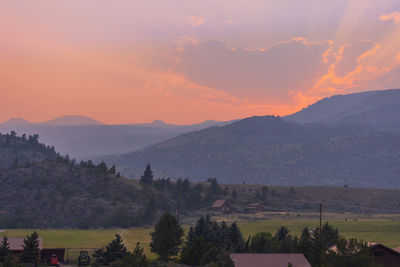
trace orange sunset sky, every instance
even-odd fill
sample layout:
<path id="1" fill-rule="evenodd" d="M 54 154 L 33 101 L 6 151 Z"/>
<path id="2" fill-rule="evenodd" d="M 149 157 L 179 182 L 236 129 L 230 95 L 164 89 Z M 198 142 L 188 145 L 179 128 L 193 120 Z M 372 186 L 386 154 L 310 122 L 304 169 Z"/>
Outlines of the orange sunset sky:
<path id="1" fill-rule="evenodd" d="M 34 0 L 3 0 L 0 5 L 0 123 L 14 116 L 37 122 L 68 114 L 87 115 L 106 123 L 138 123 L 160 119 L 172 123 L 194 123 L 209 119 L 222 120 L 269 114 L 284 115 L 298 110 L 326 96 L 378 89 L 400 88 L 400 1 L 396 0 L 251 0 L 161 0 L 147 1 L 125 0 Z"/>

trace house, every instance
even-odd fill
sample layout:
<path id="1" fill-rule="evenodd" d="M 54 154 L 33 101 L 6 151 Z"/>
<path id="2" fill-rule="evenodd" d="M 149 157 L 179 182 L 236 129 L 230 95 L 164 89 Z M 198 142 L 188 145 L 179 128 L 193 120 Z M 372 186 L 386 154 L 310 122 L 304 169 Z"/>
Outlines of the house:
<path id="1" fill-rule="evenodd" d="M 64 261 L 65 248 L 43 248 L 43 242 L 42 238 L 38 238 L 39 244 L 39 262 L 48 264 L 52 255 L 57 255 L 58 258 L 60 262 Z M 22 253 L 23 249 L 24 242 L 24 238 L 14 237 L 9 237 L 8 240 L 10 248 L 10 251 L 13 256 L 14 262 L 18 262 L 20 253 Z"/>
<path id="2" fill-rule="evenodd" d="M 24 242 L 24 238 L 16 237 L 9 237 L 8 240 L 9 245 L 11 254 L 13 255 L 14 262 L 18 262 L 20 253 L 22 253 L 23 249 Z M 39 244 L 39 260 L 40 258 L 40 253 L 42 250 L 42 238 L 38 238 Z"/>
<path id="3" fill-rule="evenodd" d="M 290 266 L 295 267 L 311 267 L 311 266 L 303 254 L 295 253 L 290 253 L 274 254 L 231 254 L 230 256 L 236 267 L 286 267 Z"/>
<path id="4" fill-rule="evenodd" d="M 381 244 L 374 244 L 370 246 L 371 253 L 372 253 L 374 257 L 376 262 L 382 266 L 387 267 L 391 267 L 400 266 L 400 252 L 396 249 L 392 249 Z"/>
<path id="5" fill-rule="evenodd" d="M 251 203 L 253 204 L 249 204 L 247 207 L 247 209 L 248 211 L 253 213 L 260 212 L 264 211 L 264 207 L 261 204 L 257 203 Z"/>
<path id="6" fill-rule="evenodd" d="M 229 200 L 220 199 L 222 200 L 216 200 L 212 206 L 212 209 L 215 211 L 219 211 L 223 212 L 228 213 L 231 211 L 231 207 L 229 202 L 227 201 Z"/>

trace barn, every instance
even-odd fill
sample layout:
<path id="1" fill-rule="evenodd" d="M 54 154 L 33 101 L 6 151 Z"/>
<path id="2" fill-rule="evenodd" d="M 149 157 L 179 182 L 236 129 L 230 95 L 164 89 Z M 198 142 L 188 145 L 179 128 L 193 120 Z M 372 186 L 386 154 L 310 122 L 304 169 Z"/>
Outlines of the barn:
<path id="1" fill-rule="evenodd" d="M 221 200 L 216 200 L 212 206 L 212 209 L 215 211 L 219 211 L 223 212 L 228 213 L 231 211 L 231 207 L 229 201 L 224 199 L 219 199 Z"/>

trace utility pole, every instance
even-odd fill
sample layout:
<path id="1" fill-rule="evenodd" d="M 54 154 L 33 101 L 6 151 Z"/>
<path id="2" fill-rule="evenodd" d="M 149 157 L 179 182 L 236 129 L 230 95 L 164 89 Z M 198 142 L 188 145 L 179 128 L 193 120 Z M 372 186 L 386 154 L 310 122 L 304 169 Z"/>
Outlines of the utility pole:
<path id="1" fill-rule="evenodd" d="M 322 203 L 319 204 L 320 214 L 320 232 L 322 229 Z"/>

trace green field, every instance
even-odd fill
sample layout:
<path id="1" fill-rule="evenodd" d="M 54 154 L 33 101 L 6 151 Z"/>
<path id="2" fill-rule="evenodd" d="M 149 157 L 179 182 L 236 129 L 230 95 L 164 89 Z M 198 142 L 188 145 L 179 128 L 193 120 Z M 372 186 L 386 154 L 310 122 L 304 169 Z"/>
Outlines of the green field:
<path id="1" fill-rule="evenodd" d="M 155 258 L 155 255 L 151 253 L 149 248 L 151 228 L 131 228 L 129 229 L 86 230 L 37 230 L 43 239 L 43 246 L 49 248 L 100 248 L 113 239 L 116 233 L 121 234 L 128 249 L 132 249 L 138 241 L 145 247 L 146 253 L 150 258 Z M 356 221 L 352 220 L 347 221 L 341 220 L 333 220 L 328 222 L 339 229 L 340 233 L 347 237 L 356 237 L 369 242 L 375 242 L 384 244 L 390 247 L 396 247 L 400 246 L 400 221 L 396 220 L 370 219 L 361 219 Z M 245 221 L 239 222 L 239 226 L 245 238 L 252 234 L 261 231 L 266 231 L 275 232 L 281 226 L 285 226 L 294 234 L 298 235 L 304 227 L 314 228 L 318 223 L 318 219 L 291 219 L 287 220 L 281 219 L 277 220 L 262 220 L 246 222 Z M 32 230 L 7 230 L 4 234 L 13 237 L 23 237 L 32 232 Z M 189 227 L 185 226 L 186 230 Z"/>

